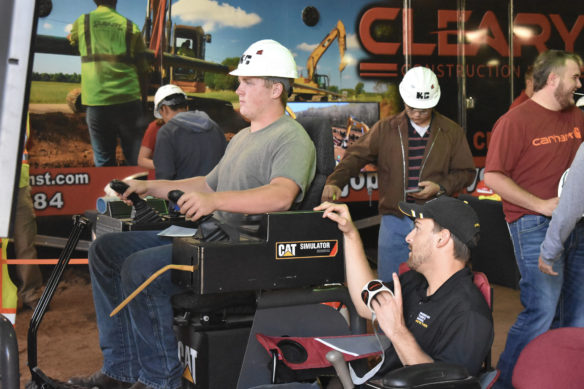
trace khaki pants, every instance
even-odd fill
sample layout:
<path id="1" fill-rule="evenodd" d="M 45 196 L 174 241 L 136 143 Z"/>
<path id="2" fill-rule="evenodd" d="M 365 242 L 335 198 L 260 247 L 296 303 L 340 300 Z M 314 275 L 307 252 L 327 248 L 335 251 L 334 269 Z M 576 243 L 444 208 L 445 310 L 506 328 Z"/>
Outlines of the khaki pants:
<path id="1" fill-rule="evenodd" d="M 33 259 L 37 258 L 37 252 L 34 244 L 37 231 L 36 220 L 31 196 L 30 187 L 26 186 L 19 189 L 17 207 L 15 218 L 14 231 L 14 242 L 15 254 L 17 259 Z M 16 265 L 16 271 L 20 284 L 18 288 L 18 297 L 23 303 L 28 304 L 36 302 L 40 296 L 40 290 L 43 281 L 39 266 L 37 265 Z"/>

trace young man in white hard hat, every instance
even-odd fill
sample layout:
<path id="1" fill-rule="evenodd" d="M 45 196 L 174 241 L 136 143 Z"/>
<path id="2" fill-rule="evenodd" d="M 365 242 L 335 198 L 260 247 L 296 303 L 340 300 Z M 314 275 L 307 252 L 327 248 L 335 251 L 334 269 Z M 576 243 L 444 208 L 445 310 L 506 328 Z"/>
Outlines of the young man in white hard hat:
<path id="1" fill-rule="evenodd" d="M 214 121 L 204 112 L 196 110 L 192 111 L 188 110 L 187 96 L 181 88 L 175 85 L 169 84 L 158 89 L 154 101 L 155 106 L 154 115 L 163 119 L 165 123 L 157 133 L 153 160 L 155 168 L 156 179 L 164 179 L 175 180 L 206 175 L 215 167 L 223 155 L 226 147 L 226 141 L 224 133 Z"/>
<path id="2" fill-rule="evenodd" d="M 466 265 L 470 258 L 470 249 L 478 243 L 480 227 L 478 217 L 472 208 L 464 202 L 448 196 L 442 196 L 422 204 L 399 202 L 398 208 L 406 217 L 414 219 L 414 226 L 405 239 L 410 251 L 406 262 L 412 270 L 398 276 L 395 272 L 387 285 L 394 295 L 385 292 L 370 296 L 380 285 L 367 261 L 359 233 L 353 223 L 346 204 L 324 203 L 314 209 L 324 211 L 323 216 L 335 221 L 344 235 L 345 261 L 345 272 L 350 296 L 360 316 L 370 320 L 374 312 L 381 329 L 393 345 L 385 350 L 385 361 L 378 374 L 382 374 L 403 366 L 438 361 L 462 364 L 473 375 L 477 374 L 492 344 L 494 334 L 492 315 L 484 297 L 473 282 L 473 274 Z M 366 296 L 369 306 L 363 301 Z"/>
<path id="3" fill-rule="evenodd" d="M 538 270 L 540 246 L 546 234 L 552 214 L 558 204 L 557 189 L 561 176 L 572 162 L 581 144 L 584 131 L 584 114 L 575 106 L 574 92 L 582 86 L 580 82 L 582 59 L 576 54 L 558 50 L 549 50 L 538 55 L 533 65 L 534 93 L 532 98 L 506 113 L 494 125 L 486 159 L 484 180 L 486 184 L 502 198 L 503 209 L 513 243 L 516 261 L 521 275 L 519 284 L 521 301 L 525 308 L 520 314 L 508 333 L 505 348 L 497 364 L 501 374 L 495 387 L 512 388 L 512 373 L 517 360 L 524 347 L 534 338 L 550 329 L 553 321 L 555 327 L 584 327 L 584 243 L 582 239 L 584 228 L 576 228 L 565 243 L 565 250 L 554 266 L 557 275 L 545 274 Z"/>
<path id="4" fill-rule="evenodd" d="M 443 194 L 452 194 L 471 184 L 476 172 L 463 128 L 434 110 L 440 98 L 440 87 L 436 76 L 430 69 L 423 67 L 414 67 L 407 72 L 398 87 L 405 106 L 405 110 L 394 116 L 383 119 L 374 125 L 370 131 L 347 149 L 344 157 L 327 180 L 322 196 L 323 201 L 340 200 L 341 190 L 369 162 L 377 165 L 379 189 L 379 211 L 382 216 L 378 245 L 378 271 L 380 279 L 390 280 L 392 273 L 398 271 L 399 264 L 408 259 L 408 247 L 404 239 L 413 226 L 412 221 L 402 215 L 398 207 L 399 200 L 420 204 Z"/>
<path id="5" fill-rule="evenodd" d="M 217 124 L 204 112 L 197 110 L 189 112 L 186 94 L 178 85 L 168 84 L 158 88 L 154 98 L 154 109 L 153 113 L 156 119 L 150 123 L 144 135 L 138 158 L 138 165 L 155 171 L 155 179 L 182 179 L 208 174 L 223 156 L 226 145 L 225 136 Z"/>
<path id="6" fill-rule="evenodd" d="M 230 74 L 239 76 L 240 84 L 237 90 L 240 100 L 241 112 L 250 122 L 250 126 L 237 133 L 229 143 L 225 155 L 208 175 L 181 180 L 130 181 L 124 199 L 131 193 L 167 198 L 168 191 L 179 189 L 185 193 L 178 201 L 181 213 L 194 220 L 210 213 L 228 223 L 236 223 L 243 215 L 286 210 L 301 200 L 315 174 L 315 148 L 307 133 L 297 122 L 285 115 L 285 96 L 296 74 L 296 67 L 291 52 L 274 40 L 262 40 L 251 45 L 242 55 L 238 68 Z M 178 358 L 177 342 L 172 329 L 172 311 L 170 297 L 181 290 L 170 281 L 170 274 L 166 273 L 157 279 L 123 310 L 111 319 L 108 315 L 123 299 L 158 269 L 171 263 L 172 245 L 170 239 L 157 236 L 157 231 L 110 233 L 97 239 L 89 249 L 90 271 L 101 347 L 104 359 L 103 368 L 91 376 L 72 378 L 70 382 L 84 387 L 176 389 L 180 387 L 183 370 Z"/>

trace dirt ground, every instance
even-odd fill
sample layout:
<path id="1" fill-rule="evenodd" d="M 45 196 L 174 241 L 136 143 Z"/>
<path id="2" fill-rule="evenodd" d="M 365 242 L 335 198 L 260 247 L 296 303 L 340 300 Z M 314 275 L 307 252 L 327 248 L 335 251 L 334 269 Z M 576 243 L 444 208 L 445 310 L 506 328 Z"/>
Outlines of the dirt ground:
<path id="1" fill-rule="evenodd" d="M 93 152 L 91 145 L 89 134 L 85 120 L 85 113 L 73 113 L 67 104 L 29 104 L 30 120 L 30 138 L 27 146 L 29 153 L 29 163 L 32 168 L 94 167 Z M 214 117 L 218 123 L 223 123 L 223 128 L 227 141 L 233 137 L 237 129 L 242 128 L 245 124 L 235 111 L 229 111 L 229 114 L 223 114 L 223 122 Z M 118 165 L 125 165 L 122 149 L 118 143 L 116 156 Z M 222 112 L 214 113 L 222 116 Z M 145 128 L 147 123 L 143 123 Z"/>
<path id="2" fill-rule="evenodd" d="M 29 109 L 31 134 L 28 146 L 30 166 L 34 168 L 88 167 L 94 166 L 93 159 L 93 154 L 84 114 L 73 114 L 66 104 L 32 104 Z M 123 162 L 123 155 L 120 147 L 118 147 L 117 158 L 120 164 Z"/>
<path id="3" fill-rule="evenodd" d="M 66 270 L 51 302 L 49 311 L 45 313 L 37 332 L 37 366 L 50 377 L 63 381 L 72 376 L 90 374 L 101 367 L 102 358 L 99 346 L 97 327 L 87 266 L 83 265 L 73 266 Z M 31 375 L 27 363 L 27 335 L 32 314 L 31 309 L 17 314 L 15 327 L 19 349 L 20 387 L 24 388 L 26 383 L 30 381 Z"/>

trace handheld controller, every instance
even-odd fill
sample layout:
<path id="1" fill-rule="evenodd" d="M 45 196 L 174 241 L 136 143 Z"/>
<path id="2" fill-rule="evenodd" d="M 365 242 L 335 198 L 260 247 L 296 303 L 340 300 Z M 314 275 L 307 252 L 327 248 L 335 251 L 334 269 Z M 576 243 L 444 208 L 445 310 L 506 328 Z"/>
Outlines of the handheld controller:
<path id="1" fill-rule="evenodd" d="M 393 294 L 392 290 L 387 287 L 383 281 L 377 279 L 369 281 L 362 289 L 361 297 L 363 301 L 373 313 L 373 309 L 371 303 L 377 294 L 384 292 L 388 292 L 393 298 Z"/>

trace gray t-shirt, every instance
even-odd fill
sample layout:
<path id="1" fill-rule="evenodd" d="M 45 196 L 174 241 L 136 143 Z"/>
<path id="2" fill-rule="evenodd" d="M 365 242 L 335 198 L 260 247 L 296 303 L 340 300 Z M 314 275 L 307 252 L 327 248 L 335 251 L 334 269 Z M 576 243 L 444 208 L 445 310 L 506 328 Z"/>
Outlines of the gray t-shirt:
<path id="1" fill-rule="evenodd" d="M 207 184 L 215 191 L 245 190 L 269 184 L 274 178 L 283 177 L 290 179 L 298 185 L 301 190 L 294 202 L 300 202 L 315 175 L 316 157 L 314 145 L 309 136 L 299 123 L 285 115 L 265 128 L 252 133 L 249 127 L 240 131 L 232 138 L 227 147 L 225 154 L 218 164 L 206 177 Z"/>

